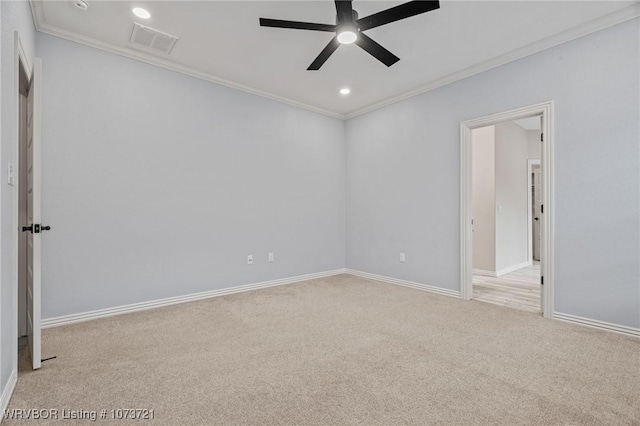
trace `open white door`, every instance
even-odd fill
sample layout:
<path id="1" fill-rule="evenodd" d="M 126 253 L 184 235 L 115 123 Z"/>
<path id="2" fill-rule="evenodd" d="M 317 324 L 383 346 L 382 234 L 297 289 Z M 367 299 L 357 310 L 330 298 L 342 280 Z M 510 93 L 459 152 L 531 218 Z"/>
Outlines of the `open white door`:
<path id="1" fill-rule="evenodd" d="M 536 238 L 538 248 L 538 259 L 540 259 L 541 288 L 540 295 L 540 309 L 544 317 L 549 317 L 550 313 L 545 313 L 545 306 L 547 306 L 546 298 L 548 294 L 544 285 L 544 273 L 545 273 L 542 239 L 543 227 L 547 226 L 543 212 L 543 195 L 548 189 L 543 187 L 544 183 L 543 176 L 543 168 L 549 166 L 544 159 L 548 157 L 544 151 L 545 147 L 543 143 L 541 150 L 541 166 L 534 175 L 534 180 L 535 190 L 534 194 L 535 216 L 540 219 L 536 221 L 537 229 L 534 229 L 534 238 Z M 540 118 L 541 141 L 548 141 L 547 130 L 545 124 L 545 117 L 544 113 Z"/>
<path id="2" fill-rule="evenodd" d="M 27 326 L 29 350 L 32 360 L 33 370 L 41 367 L 41 238 L 42 234 L 41 217 L 41 78 L 41 60 L 35 57 L 29 93 L 27 101 L 27 153 L 26 157 L 27 211 L 27 220 L 28 226 L 23 228 L 27 234 Z"/>
<path id="3" fill-rule="evenodd" d="M 533 171 L 533 188 L 534 192 L 533 199 L 533 213 L 534 217 L 532 237 L 533 239 L 533 260 L 539 261 L 541 258 L 540 248 L 541 248 L 541 225 L 540 221 L 542 216 L 541 211 L 542 198 L 541 197 L 541 179 L 540 168 L 535 168 Z"/>
<path id="4" fill-rule="evenodd" d="M 541 210 L 542 198 L 542 187 L 541 171 L 540 167 L 533 170 L 534 192 L 534 209 L 533 238 L 533 245 L 534 249 L 533 256 L 534 260 L 541 260 L 541 228 L 542 214 Z M 540 299 L 541 307 L 541 312 L 544 313 L 544 288 L 541 288 L 541 295 Z M 540 270 L 542 274 L 542 268 Z"/>

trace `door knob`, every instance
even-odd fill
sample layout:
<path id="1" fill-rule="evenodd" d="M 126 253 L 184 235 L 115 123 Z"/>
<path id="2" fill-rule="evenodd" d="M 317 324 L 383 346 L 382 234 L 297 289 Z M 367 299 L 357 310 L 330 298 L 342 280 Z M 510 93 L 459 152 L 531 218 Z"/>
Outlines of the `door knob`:
<path id="1" fill-rule="evenodd" d="M 39 233 L 42 231 L 47 231 L 51 230 L 51 226 L 42 226 L 39 224 L 35 224 L 33 225 L 27 226 L 23 226 L 22 228 L 22 232 L 26 232 L 28 231 L 35 234 Z"/>

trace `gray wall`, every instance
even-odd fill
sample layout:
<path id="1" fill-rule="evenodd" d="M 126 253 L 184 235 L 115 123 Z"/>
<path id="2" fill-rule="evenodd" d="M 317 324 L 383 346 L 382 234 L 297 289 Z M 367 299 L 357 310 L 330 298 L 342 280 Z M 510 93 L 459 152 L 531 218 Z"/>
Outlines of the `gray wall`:
<path id="1" fill-rule="evenodd" d="M 16 364 L 17 350 L 17 343 L 14 339 L 17 327 L 14 303 L 16 295 L 16 232 L 17 225 L 14 212 L 17 186 L 7 186 L 7 168 L 9 163 L 17 165 L 17 124 L 18 111 L 15 94 L 14 31 L 18 31 L 25 52 L 31 65 L 35 51 L 35 32 L 29 2 L 0 1 L 0 132 L 1 136 L 0 157 L 0 232 L 1 236 L 0 255 L 0 370 L 0 394 L 4 389 Z"/>
<path id="2" fill-rule="evenodd" d="M 43 319 L 144 301 L 342 268 L 345 260 L 345 122 L 39 33 L 36 45 L 43 62 L 43 199 L 43 221 L 54 228 L 43 239 Z M 275 262 L 267 263 L 267 253 L 275 252 Z M 254 255 L 254 265 L 247 265 L 248 254 Z"/>
<path id="3" fill-rule="evenodd" d="M 347 267 L 368 272 L 455 290 L 460 288 L 459 265 L 459 123 L 464 120 L 555 99 L 555 221 L 556 311 L 634 327 L 640 326 L 640 184 L 639 103 L 640 77 L 639 20 L 636 19 L 350 120 L 347 124 Z M 399 263 L 397 254 L 406 252 L 406 263 Z"/>

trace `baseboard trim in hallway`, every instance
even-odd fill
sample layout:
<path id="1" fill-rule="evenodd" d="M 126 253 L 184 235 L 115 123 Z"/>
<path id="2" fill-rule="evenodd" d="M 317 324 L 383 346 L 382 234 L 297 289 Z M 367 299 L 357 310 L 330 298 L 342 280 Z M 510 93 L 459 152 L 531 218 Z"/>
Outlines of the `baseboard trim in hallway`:
<path id="1" fill-rule="evenodd" d="M 532 265 L 532 262 L 527 261 L 516 265 L 496 271 L 485 270 L 481 269 L 473 269 L 473 274 L 478 275 L 494 277 L 499 277 L 506 274 L 513 272 L 526 267 Z"/>
<path id="2" fill-rule="evenodd" d="M 204 299 L 282 285 L 322 278 L 346 273 L 344 269 L 336 269 L 327 271 L 249 284 L 202 292 L 131 304 L 62 316 L 44 319 L 41 325 L 42 328 L 48 328 L 72 324 L 85 321 L 130 313 L 145 310 Z"/>
<path id="3" fill-rule="evenodd" d="M 419 283 L 399 279 L 390 277 L 373 274 L 357 270 L 350 269 L 346 269 L 345 273 L 352 275 L 374 280 L 416 289 L 453 297 L 461 298 L 461 294 L 460 291 L 441 288 Z"/>

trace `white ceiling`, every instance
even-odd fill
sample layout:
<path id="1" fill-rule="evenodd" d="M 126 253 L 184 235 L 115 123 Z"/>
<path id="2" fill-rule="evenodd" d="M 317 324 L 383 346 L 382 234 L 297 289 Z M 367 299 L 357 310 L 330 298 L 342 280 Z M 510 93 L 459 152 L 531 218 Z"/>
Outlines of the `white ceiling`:
<path id="1" fill-rule="evenodd" d="M 514 122 L 525 130 L 540 130 L 541 126 L 541 123 L 540 116 L 534 116 L 536 117 L 531 117 L 514 121 Z"/>
<path id="2" fill-rule="evenodd" d="M 211 80 L 339 117 L 352 116 L 388 102 L 456 80 L 638 15 L 638 2 L 596 1 L 497 1 L 441 1 L 441 9 L 367 31 L 370 36 L 402 59 L 389 69 L 355 45 L 341 46 L 319 71 L 306 71 L 307 67 L 332 37 L 332 33 L 266 28 L 258 26 L 258 17 L 329 23 L 336 21 L 333 1 L 104 1 L 88 0 L 90 8 L 82 12 L 69 1 L 32 1 L 37 28 L 41 31 L 106 49 Z M 129 39 L 134 21 L 180 38 L 170 55 L 148 55 L 129 46 Z M 362 17 L 401 3 L 397 2 L 354 0 L 353 5 Z M 135 5 L 151 11 L 151 20 L 140 20 L 130 12 Z M 352 88 L 350 96 L 342 96 L 337 92 L 343 85 Z"/>

